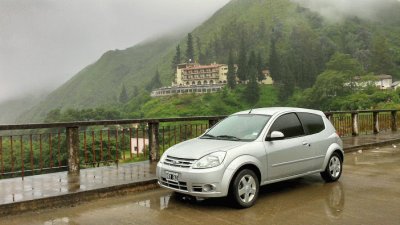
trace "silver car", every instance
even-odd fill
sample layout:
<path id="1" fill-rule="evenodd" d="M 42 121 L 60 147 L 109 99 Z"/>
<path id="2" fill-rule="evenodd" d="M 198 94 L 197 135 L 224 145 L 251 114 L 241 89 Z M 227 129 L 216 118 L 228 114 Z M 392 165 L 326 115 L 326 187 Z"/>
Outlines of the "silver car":
<path id="1" fill-rule="evenodd" d="M 247 110 L 233 114 L 218 123 L 199 137 L 178 144 L 168 149 L 162 156 L 157 166 L 158 183 L 163 187 L 192 196 L 204 198 L 230 196 L 236 206 L 243 208 L 252 206 L 257 198 L 260 185 L 264 185 L 316 173 L 320 173 L 325 182 L 332 182 L 337 180 L 341 177 L 344 155 L 342 141 L 332 125 L 323 112 L 309 109 L 280 107 Z"/>

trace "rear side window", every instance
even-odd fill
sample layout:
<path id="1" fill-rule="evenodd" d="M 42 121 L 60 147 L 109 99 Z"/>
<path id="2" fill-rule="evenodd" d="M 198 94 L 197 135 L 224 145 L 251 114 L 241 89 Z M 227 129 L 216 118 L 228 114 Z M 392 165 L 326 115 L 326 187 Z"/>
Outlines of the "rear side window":
<path id="1" fill-rule="evenodd" d="M 270 135 L 272 131 L 279 131 L 283 133 L 286 139 L 287 138 L 301 136 L 305 134 L 302 126 L 297 116 L 293 113 L 289 113 L 283 115 L 276 119 L 270 129 L 269 134 Z"/>
<path id="2" fill-rule="evenodd" d="M 309 134 L 313 134 L 318 133 L 325 129 L 325 126 L 322 118 L 320 115 L 309 113 L 297 113 L 304 127 L 306 133 Z"/>

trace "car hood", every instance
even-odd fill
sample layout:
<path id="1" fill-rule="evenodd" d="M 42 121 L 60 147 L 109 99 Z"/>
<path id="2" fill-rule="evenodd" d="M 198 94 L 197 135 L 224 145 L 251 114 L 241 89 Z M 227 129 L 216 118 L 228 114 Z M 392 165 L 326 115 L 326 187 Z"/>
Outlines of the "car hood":
<path id="1" fill-rule="evenodd" d="M 205 139 L 195 138 L 197 139 L 192 139 L 178 144 L 172 147 L 165 153 L 169 156 L 180 158 L 194 159 L 198 159 L 204 156 L 213 152 L 220 151 L 225 151 L 245 144 L 249 142 L 232 141 L 224 140 L 209 139 Z"/>

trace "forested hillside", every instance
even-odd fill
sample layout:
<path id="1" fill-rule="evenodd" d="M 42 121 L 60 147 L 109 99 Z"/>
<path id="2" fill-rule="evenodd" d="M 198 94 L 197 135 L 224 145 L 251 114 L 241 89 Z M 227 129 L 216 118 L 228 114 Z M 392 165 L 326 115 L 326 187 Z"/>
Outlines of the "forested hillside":
<path id="1" fill-rule="evenodd" d="M 169 85 L 173 78 L 174 64 L 191 59 L 201 63 L 228 63 L 229 54 L 233 57 L 233 62 L 239 66 L 237 76 L 242 81 L 250 80 L 252 72 L 249 61 L 256 59 L 259 65 L 269 69 L 275 82 L 274 86 L 270 88 L 275 94 L 269 95 L 262 91 L 255 105 L 264 106 L 271 104 L 319 108 L 324 110 L 353 109 L 371 108 L 389 100 L 397 108 L 396 92 L 389 92 L 386 97 L 370 97 L 383 94 L 372 87 L 366 89 L 344 88 L 349 81 L 356 76 L 367 79 L 373 79 L 373 75 L 382 74 L 391 74 L 395 80 L 400 79 L 400 13 L 400 2 L 393 0 L 380 0 L 381 7 L 377 8 L 374 16 L 361 18 L 350 14 L 342 15 L 334 21 L 321 15 L 316 10 L 311 10 L 296 2 L 287 0 L 233 0 L 204 23 L 190 33 L 191 41 L 184 37 L 177 39 L 162 39 L 133 47 L 127 50 L 107 52 L 95 63 L 84 69 L 68 82 L 53 93 L 44 101 L 23 117 L 24 121 L 42 121 L 50 110 L 58 109 L 62 112 L 69 108 L 78 109 L 103 107 L 119 111 L 121 117 L 157 117 L 182 115 L 190 115 L 196 112 L 207 114 L 217 114 L 234 111 L 250 104 L 235 104 L 228 110 L 218 110 L 218 104 L 211 110 L 196 110 L 214 98 L 218 100 L 220 93 L 201 97 L 197 96 L 187 96 L 153 99 L 149 98 L 149 89 L 159 86 L 159 76 L 162 84 Z M 237 102 L 246 101 L 246 91 L 242 85 L 243 90 L 239 91 L 227 89 L 225 93 Z M 350 104 L 346 99 L 351 99 L 357 102 L 357 98 L 370 98 L 370 102 L 357 105 Z M 269 98 L 272 100 L 267 104 L 263 104 L 261 99 Z M 189 104 L 180 104 L 185 101 Z"/>

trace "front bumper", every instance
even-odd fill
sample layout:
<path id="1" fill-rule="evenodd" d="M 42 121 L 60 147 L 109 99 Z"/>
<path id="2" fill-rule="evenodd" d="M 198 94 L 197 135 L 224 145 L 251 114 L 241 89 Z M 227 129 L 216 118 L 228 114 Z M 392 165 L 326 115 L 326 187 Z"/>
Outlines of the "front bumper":
<path id="1" fill-rule="evenodd" d="M 224 174 L 225 168 L 223 164 L 214 168 L 202 169 L 182 168 L 163 164 L 159 162 L 157 165 L 156 175 L 157 175 L 159 185 L 177 192 L 184 193 L 192 196 L 199 197 L 221 197 L 226 196 L 228 192 L 229 184 L 222 183 L 222 178 Z M 169 176 L 167 175 L 166 171 L 178 174 L 178 179 L 175 181 L 166 178 Z"/>

